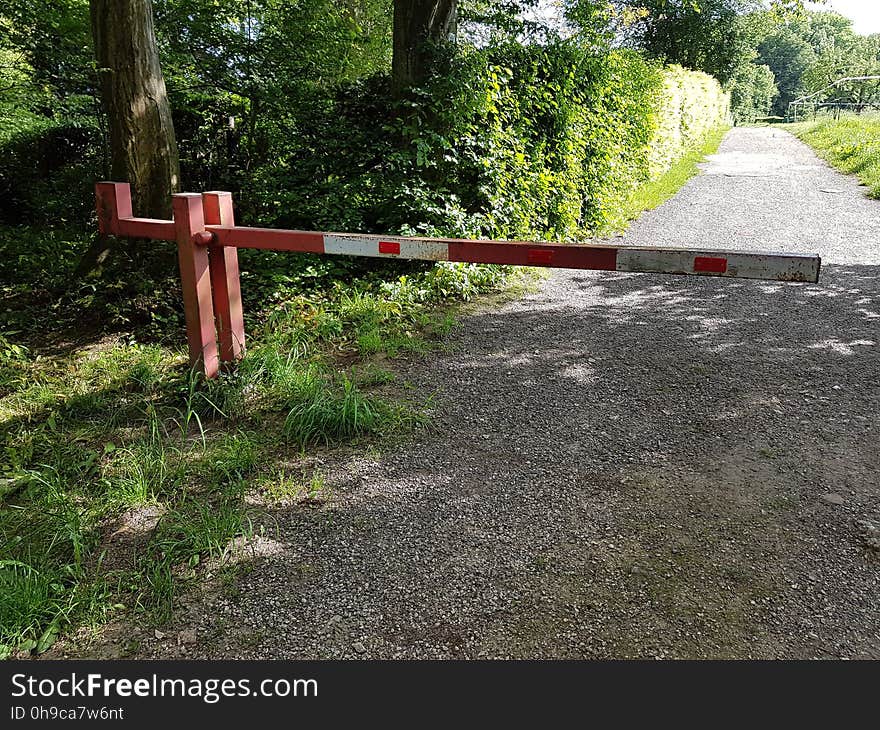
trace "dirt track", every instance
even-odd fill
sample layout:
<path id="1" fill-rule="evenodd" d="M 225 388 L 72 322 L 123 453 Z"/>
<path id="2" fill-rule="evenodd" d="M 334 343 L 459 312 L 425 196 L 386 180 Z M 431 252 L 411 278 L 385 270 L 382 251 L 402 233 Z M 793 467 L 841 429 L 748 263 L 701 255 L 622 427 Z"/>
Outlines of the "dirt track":
<path id="1" fill-rule="evenodd" d="M 187 597 L 163 640 L 144 635 L 139 655 L 258 658 L 365 657 L 880 657 L 880 541 L 880 202 L 868 201 L 856 182 L 831 170 L 793 137 L 773 129 L 736 129 L 727 137 L 717 157 L 676 198 L 631 227 L 627 243 L 820 252 L 825 263 L 821 284 L 812 285 L 577 272 L 555 274 L 536 295 L 467 317 L 450 337 L 450 349 L 413 364 L 404 378 L 423 393 L 434 393 L 432 428 L 374 455 L 335 456 L 324 464 L 335 497 L 321 508 L 291 507 L 274 510 L 265 518 L 265 535 L 245 551 L 235 584 Z"/>

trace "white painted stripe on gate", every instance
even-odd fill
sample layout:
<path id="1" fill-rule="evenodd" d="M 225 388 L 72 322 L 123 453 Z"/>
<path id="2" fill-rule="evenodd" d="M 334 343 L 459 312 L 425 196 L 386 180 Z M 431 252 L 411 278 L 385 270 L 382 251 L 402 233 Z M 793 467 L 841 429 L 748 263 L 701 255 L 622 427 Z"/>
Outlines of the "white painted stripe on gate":
<path id="1" fill-rule="evenodd" d="M 809 255 L 773 253 L 757 253 L 737 251 L 706 251 L 656 248 L 652 249 L 620 248 L 617 254 L 617 272 L 659 273 L 721 276 L 731 278 L 765 279 L 785 281 L 816 281 L 820 264 L 820 257 Z M 727 259 L 727 267 L 724 273 L 694 271 L 694 264 L 697 257 L 713 259 Z"/>
<path id="2" fill-rule="evenodd" d="M 392 236 L 373 236 L 325 234 L 324 239 L 325 254 L 330 254 L 364 256 L 441 261 L 449 259 L 449 248 L 447 243 L 429 240 L 417 240 L 397 238 Z M 379 253 L 379 242 L 397 243 L 400 248 L 399 253 Z"/>

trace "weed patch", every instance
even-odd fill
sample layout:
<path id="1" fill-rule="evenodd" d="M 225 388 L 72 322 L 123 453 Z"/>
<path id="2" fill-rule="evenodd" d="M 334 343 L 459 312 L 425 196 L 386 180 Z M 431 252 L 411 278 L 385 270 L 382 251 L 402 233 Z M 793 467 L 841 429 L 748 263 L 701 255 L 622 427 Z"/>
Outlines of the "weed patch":
<path id="1" fill-rule="evenodd" d="M 70 272 L 61 262 L 38 282 L 5 288 L 1 295 L 11 305 L 0 328 L 0 529 L 0 656 L 46 651 L 59 636 L 74 627 L 100 624 L 116 613 L 140 612 L 146 620 L 161 621 L 170 616 L 175 596 L 210 561 L 223 561 L 232 542 L 252 534 L 252 517 L 244 493 L 255 483 L 270 500 L 306 505 L 323 502 L 329 493 L 320 472 L 303 473 L 296 464 L 276 471 L 267 483 L 265 471 L 284 451 L 304 458 L 312 448 L 379 436 L 420 423 L 419 409 L 380 396 L 377 390 L 395 379 L 381 363 L 401 354 L 423 352 L 453 324 L 452 312 L 436 305 L 448 300 L 465 300 L 515 281 L 512 269 L 461 264 L 387 270 L 313 288 L 300 277 L 273 284 L 273 296 L 250 310 L 248 356 L 235 370 L 207 383 L 187 366 L 183 348 L 161 344 L 166 339 L 181 342 L 180 318 L 152 319 L 137 335 L 107 333 L 65 349 L 40 341 L 29 331 L 8 326 L 24 320 L 59 323 L 74 311 L 104 310 L 120 292 L 112 277 L 91 284 L 88 296 L 78 286 L 59 295 Z M 7 253 L 17 244 L 16 258 L 27 271 L 37 270 L 60 243 L 51 234 L 38 239 L 22 229 L 3 229 L 0 236 Z M 143 517 L 140 534 L 127 523 Z M 119 322 L 132 322 L 132 315 L 120 313 Z M 40 313 L 49 297 L 58 303 Z"/>

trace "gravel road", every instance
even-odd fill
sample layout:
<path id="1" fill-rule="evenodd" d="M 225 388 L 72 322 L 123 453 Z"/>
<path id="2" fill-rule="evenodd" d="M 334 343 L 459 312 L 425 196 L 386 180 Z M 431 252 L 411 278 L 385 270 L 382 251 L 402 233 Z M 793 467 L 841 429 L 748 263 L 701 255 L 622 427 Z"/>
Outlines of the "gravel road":
<path id="1" fill-rule="evenodd" d="M 635 244 L 819 252 L 825 264 L 820 285 L 557 271 L 536 294 L 467 316 L 449 338 L 449 348 L 408 366 L 405 378 L 419 394 L 432 394 L 432 427 L 373 453 L 327 454 L 323 463 L 334 497 L 321 506 L 270 509 L 261 535 L 241 552 L 238 576 L 187 596 L 161 639 L 146 631 L 137 654 L 148 657 L 279 658 L 880 657 L 880 442 L 880 202 L 868 200 L 857 182 L 830 169 L 804 145 L 780 129 L 735 129 L 699 174 L 672 200 L 632 225 L 625 242 Z"/>

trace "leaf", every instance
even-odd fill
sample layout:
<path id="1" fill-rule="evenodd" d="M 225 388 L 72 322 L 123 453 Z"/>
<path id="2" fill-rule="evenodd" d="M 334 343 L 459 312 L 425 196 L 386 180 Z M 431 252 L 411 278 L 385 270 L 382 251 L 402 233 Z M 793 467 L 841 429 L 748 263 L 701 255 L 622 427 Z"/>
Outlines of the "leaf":
<path id="1" fill-rule="evenodd" d="M 54 644 L 57 638 L 57 626 L 53 623 L 45 631 L 36 644 L 36 650 L 38 654 L 43 654 Z"/>

